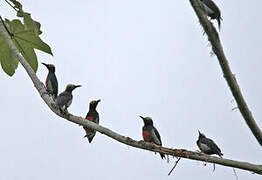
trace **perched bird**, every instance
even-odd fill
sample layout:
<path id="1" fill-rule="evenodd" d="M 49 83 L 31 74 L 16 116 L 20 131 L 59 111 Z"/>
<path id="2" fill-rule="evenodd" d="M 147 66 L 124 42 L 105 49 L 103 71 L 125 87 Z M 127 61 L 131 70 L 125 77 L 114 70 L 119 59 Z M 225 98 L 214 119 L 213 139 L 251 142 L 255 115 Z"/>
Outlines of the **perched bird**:
<path id="1" fill-rule="evenodd" d="M 199 131 L 197 132 L 199 132 L 199 136 L 197 142 L 196 142 L 201 152 L 202 152 L 209 155 L 216 154 L 221 157 L 224 155 L 221 152 L 220 148 L 216 145 L 214 141 L 208 138 L 206 138 L 206 136 Z"/>
<path id="2" fill-rule="evenodd" d="M 58 92 L 58 83 L 55 73 L 55 66 L 53 64 L 49 64 L 41 63 L 46 66 L 49 71 L 47 76 L 45 84 L 47 92 L 51 95 L 54 100 L 56 99 Z"/>
<path id="3" fill-rule="evenodd" d="M 57 98 L 56 99 L 55 103 L 59 108 L 62 114 L 63 113 L 67 113 L 67 108 L 71 105 L 73 97 L 72 92 L 75 88 L 80 87 L 82 86 L 80 85 L 78 85 L 68 84 L 66 87 L 65 91 L 59 94 Z"/>
<path id="4" fill-rule="evenodd" d="M 143 120 L 144 121 L 144 125 L 142 129 L 142 134 L 144 141 L 153 143 L 157 145 L 162 146 L 161 138 L 159 133 L 155 127 L 153 126 L 153 122 L 151 118 L 149 117 L 144 117 L 140 116 Z M 164 159 L 165 159 L 165 155 L 161 153 L 160 154 L 161 158 Z"/>
<path id="5" fill-rule="evenodd" d="M 90 102 L 89 106 L 89 110 L 86 116 L 86 120 L 92 121 L 93 122 L 99 124 L 99 115 L 96 109 L 96 108 L 98 104 L 101 100 L 100 99 L 98 100 L 94 100 Z M 86 133 L 87 134 L 83 137 L 87 137 L 89 142 L 90 143 L 91 143 L 96 133 L 96 131 L 92 129 L 85 127 L 83 127 Z"/>
<path id="6" fill-rule="evenodd" d="M 207 8 L 208 12 L 207 10 L 207 17 L 208 15 L 211 19 L 215 19 L 217 20 L 219 29 L 220 29 L 221 23 L 222 17 L 221 19 L 221 14 L 220 10 L 216 4 L 211 0 L 200 0 Z"/>

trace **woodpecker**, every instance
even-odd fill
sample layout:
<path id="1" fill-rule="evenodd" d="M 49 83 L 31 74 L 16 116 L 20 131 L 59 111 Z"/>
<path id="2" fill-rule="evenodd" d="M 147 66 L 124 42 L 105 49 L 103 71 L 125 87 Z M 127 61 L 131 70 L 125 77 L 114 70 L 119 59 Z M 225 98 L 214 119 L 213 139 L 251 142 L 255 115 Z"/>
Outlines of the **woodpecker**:
<path id="1" fill-rule="evenodd" d="M 201 152 L 202 152 L 209 155 L 216 154 L 220 157 L 222 158 L 223 154 L 222 154 L 220 149 L 215 143 L 213 140 L 208 138 L 203 134 L 199 131 L 197 132 L 199 132 L 199 136 L 197 142 L 196 142 Z"/>
<path id="2" fill-rule="evenodd" d="M 153 126 L 153 122 L 151 118 L 149 117 L 144 117 L 140 116 L 143 120 L 144 121 L 144 125 L 142 129 L 142 134 L 144 141 L 153 143 L 157 145 L 162 146 L 161 138 L 159 133 L 155 127 Z M 160 154 L 161 158 L 164 159 L 165 159 L 165 155 L 161 153 Z"/>
<path id="3" fill-rule="evenodd" d="M 68 84 L 66 87 L 65 91 L 59 94 L 57 98 L 56 99 L 55 103 L 59 108 L 62 114 L 63 113 L 67 113 L 67 108 L 71 105 L 73 98 L 72 92 L 75 88 L 80 87 L 82 86 L 80 85 L 78 85 Z"/>
<path id="4" fill-rule="evenodd" d="M 222 17 L 221 19 L 221 14 L 220 10 L 216 4 L 211 0 L 200 0 L 207 8 L 207 17 L 208 15 L 211 19 L 215 19 L 217 20 L 219 29 L 220 29 L 221 23 Z"/>
<path id="5" fill-rule="evenodd" d="M 98 104 L 101 100 L 100 99 L 98 100 L 94 100 L 90 102 L 89 106 L 89 110 L 86 116 L 86 120 L 91 121 L 95 123 L 99 124 L 99 115 L 96 109 L 96 108 Z M 87 134 L 83 137 L 87 137 L 89 142 L 90 143 L 91 143 L 96 133 L 96 131 L 86 127 L 83 127 L 86 133 Z"/>
<path id="6" fill-rule="evenodd" d="M 47 92 L 52 96 L 53 100 L 55 100 L 57 96 L 58 92 L 58 83 L 55 73 L 55 66 L 53 64 L 49 64 L 41 63 L 46 66 L 49 72 L 48 73 L 45 84 Z"/>

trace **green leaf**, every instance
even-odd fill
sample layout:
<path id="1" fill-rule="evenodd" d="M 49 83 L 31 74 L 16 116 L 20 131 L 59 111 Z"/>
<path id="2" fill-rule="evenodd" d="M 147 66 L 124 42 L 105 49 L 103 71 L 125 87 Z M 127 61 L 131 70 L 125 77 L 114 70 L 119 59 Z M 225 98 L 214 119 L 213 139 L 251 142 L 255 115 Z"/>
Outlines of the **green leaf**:
<path id="1" fill-rule="evenodd" d="M 9 0 L 14 4 L 14 8 L 19 10 L 17 12 L 17 17 L 22 17 L 23 19 L 24 24 L 26 27 L 26 29 L 34 32 L 38 35 L 39 35 L 43 32 L 40 31 L 40 23 L 36 21 L 35 21 L 31 18 L 31 14 L 23 11 L 21 3 L 17 2 L 19 1 L 13 0 Z"/>
<path id="2" fill-rule="evenodd" d="M 17 19 L 10 21 L 7 19 L 5 19 L 5 24 L 8 30 L 12 40 L 14 44 L 30 65 L 35 72 L 37 71 L 38 65 L 37 57 L 35 51 L 37 49 L 47 53 L 53 55 L 50 46 L 43 42 L 39 36 L 42 32 L 40 29 L 42 24 L 32 19 L 30 13 L 24 12 L 22 8 L 23 7 L 21 3 L 15 0 L 8 0 L 13 3 L 14 7 L 17 11 L 17 16 L 23 18 L 23 23 Z M 16 59 L 12 54 L 9 47 L 0 33 L 0 62 L 3 69 L 9 76 L 13 75 L 18 65 L 18 61 Z"/>
<path id="3" fill-rule="evenodd" d="M 23 19 L 25 27 L 26 27 L 26 29 L 35 33 L 37 34 L 35 35 L 39 35 L 43 32 L 40 31 L 40 23 L 36 21 L 35 21 L 32 19 L 30 14 L 28 13 L 23 13 L 23 15 L 22 15 L 24 19 Z"/>
<path id="4" fill-rule="evenodd" d="M 0 33 L 0 61 L 2 68 L 7 75 L 12 76 L 15 72 L 15 71 L 18 66 L 18 62 L 14 56 L 12 54 L 10 49 L 5 41 L 1 35 Z"/>
<path id="5" fill-rule="evenodd" d="M 40 50 L 47 53 L 51 55 L 53 55 L 51 49 L 47 44 L 42 41 L 38 35 L 36 35 L 32 29 L 29 29 L 18 20 L 16 19 L 12 21 L 6 21 L 10 28 L 10 32 L 15 35 L 14 36 L 13 39 L 18 40 L 24 41 L 24 45 L 29 46 L 36 49 Z"/>
<path id="6" fill-rule="evenodd" d="M 20 11 L 17 12 L 17 17 L 23 17 L 24 16 L 24 12 Z"/>
<path id="7" fill-rule="evenodd" d="M 40 39 L 39 35 L 40 27 L 40 23 L 35 23 L 31 18 L 30 14 L 26 13 L 28 14 L 24 14 L 25 20 L 24 19 L 25 24 L 22 24 L 20 20 L 17 19 L 10 21 L 6 19 L 5 22 L 6 25 L 12 35 L 12 40 L 15 45 L 24 57 L 28 62 L 34 71 L 36 72 L 38 65 L 37 57 L 34 49 L 37 49 L 52 55 L 52 52 L 50 47 L 44 42 Z M 5 72 L 8 72 L 8 75 L 13 75 L 14 71 L 17 66 L 17 60 L 16 62 L 11 58 L 15 58 L 9 55 L 10 56 L 5 56 L 1 58 L 1 63 L 3 68 Z M 7 47 L 6 47 L 5 51 L 9 53 L 9 48 Z M 0 46 L 1 52 L 3 48 Z M 38 29 L 38 31 L 37 32 L 34 30 Z M 3 64 L 2 60 L 3 62 L 4 60 L 4 66 Z"/>
<path id="8" fill-rule="evenodd" d="M 36 72 L 38 67 L 38 64 L 37 57 L 33 48 L 30 45 L 29 46 L 27 42 L 23 40 L 17 39 L 17 38 L 16 36 L 16 40 L 13 41 L 16 46 L 21 53 L 30 65 L 32 69 Z"/>
<path id="9" fill-rule="evenodd" d="M 14 8 L 19 9 L 17 10 L 22 11 L 22 4 L 19 2 L 15 0 L 9 0 L 14 4 Z"/>

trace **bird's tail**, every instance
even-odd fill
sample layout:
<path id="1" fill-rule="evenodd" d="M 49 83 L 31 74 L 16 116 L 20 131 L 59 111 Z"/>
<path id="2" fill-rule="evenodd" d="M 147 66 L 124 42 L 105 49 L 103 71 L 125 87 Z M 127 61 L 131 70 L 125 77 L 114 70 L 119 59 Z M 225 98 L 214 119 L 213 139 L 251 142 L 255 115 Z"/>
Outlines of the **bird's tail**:
<path id="1" fill-rule="evenodd" d="M 217 17 L 216 19 L 218 23 L 219 30 L 220 32 L 221 26 L 221 21 L 224 20 L 220 17 Z"/>
<path id="2" fill-rule="evenodd" d="M 94 137 L 95 136 L 90 136 L 92 137 L 88 137 L 89 144 L 90 143 L 91 143 Z"/>
<path id="3" fill-rule="evenodd" d="M 160 153 L 161 159 L 166 159 L 165 155 L 166 154 Z"/>
<path id="4" fill-rule="evenodd" d="M 218 154 L 221 159 L 223 155 L 220 151 L 219 154 Z"/>
<path id="5" fill-rule="evenodd" d="M 86 138 L 87 138 L 89 142 L 90 143 L 91 143 L 95 135 L 95 133 L 89 133 L 91 134 L 87 134 L 83 137 Z"/>

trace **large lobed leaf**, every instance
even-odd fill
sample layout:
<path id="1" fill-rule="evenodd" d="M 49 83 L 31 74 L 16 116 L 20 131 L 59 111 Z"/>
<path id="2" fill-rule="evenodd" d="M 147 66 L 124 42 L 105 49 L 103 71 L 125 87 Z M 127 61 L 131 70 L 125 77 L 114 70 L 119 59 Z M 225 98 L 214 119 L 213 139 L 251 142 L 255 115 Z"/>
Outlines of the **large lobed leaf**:
<path id="1" fill-rule="evenodd" d="M 37 49 L 52 55 L 52 53 L 51 49 L 46 43 L 41 40 L 39 36 L 42 32 L 40 30 L 40 23 L 37 22 L 32 19 L 30 14 L 29 13 L 25 13 L 21 11 L 20 14 L 24 19 L 24 24 L 19 20 L 17 19 L 10 21 L 6 19 L 5 22 L 7 28 L 11 35 L 12 40 L 18 49 L 28 62 L 34 71 L 36 72 L 38 65 L 37 57 L 35 52 L 34 49 Z M 10 76 L 11 76 L 15 73 L 15 69 L 16 69 L 18 65 L 18 61 L 13 56 L 9 48 L 0 33 L 0 57 L 1 65 L 4 71 L 5 72 Z"/>
<path id="2" fill-rule="evenodd" d="M 15 69 L 16 69 L 18 65 L 18 61 L 13 55 L 11 52 L 11 51 L 7 44 L 1 35 L 0 36 L 0 60 L 2 68 L 7 75 L 11 76 L 15 73 Z"/>

